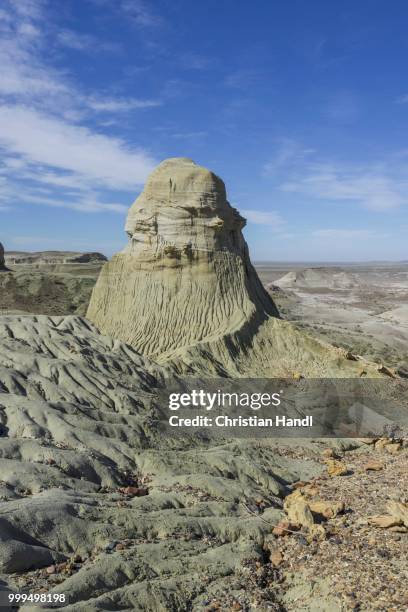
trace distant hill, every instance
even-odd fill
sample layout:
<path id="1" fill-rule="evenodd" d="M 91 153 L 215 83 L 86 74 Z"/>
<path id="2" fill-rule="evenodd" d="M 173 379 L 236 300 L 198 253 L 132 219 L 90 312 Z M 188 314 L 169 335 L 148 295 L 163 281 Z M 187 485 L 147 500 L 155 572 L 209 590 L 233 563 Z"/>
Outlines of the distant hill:
<path id="1" fill-rule="evenodd" d="M 4 255 L 6 264 L 11 265 L 31 264 L 44 265 L 82 263 L 99 263 L 107 261 L 107 259 L 103 254 L 96 252 L 83 253 L 81 252 L 59 251 L 45 251 L 35 252 L 13 251 L 6 251 Z"/>
<path id="2" fill-rule="evenodd" d="M 336 290 L 349 289 L 359 286 L 361 282 L 356 275 L 350 272 L 345 272 L 342 268 L 328 267 L 318 267 L 314 268 L 308 268 L 289 272 L 272 284 L 282 288 L 291 288 L 320 289 L 324 288 Z"/>

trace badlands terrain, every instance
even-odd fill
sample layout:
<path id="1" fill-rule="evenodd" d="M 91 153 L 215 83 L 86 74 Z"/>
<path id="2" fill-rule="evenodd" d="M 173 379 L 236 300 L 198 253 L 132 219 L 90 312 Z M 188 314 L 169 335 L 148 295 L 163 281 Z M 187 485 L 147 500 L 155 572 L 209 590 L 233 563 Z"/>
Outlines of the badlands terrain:
<path id="1" fill-rule="evenodd" d="M 256 266 L 259 276 L 272 295 L 283 317 L 296 323 L 296 325 L 329 342 L 346 348 L 357 354 L 364 355 L 373 360 L 408 370 L 408 262 L 369 262 L 367 263 L 333 264 L 316 264 L 306 263 L 286 264 L 260 263 Z"/>
<path id="2" fill-rule="evenodd" d="M 209 377 L 324 377 L 387 380 L 403 386 L 406 363 L 404 339 L 397 345 L 387 332 L 400 338 L 405 326 L 401 310 L 408 290 L 404 266 L 322 267 L 261 264 L 254 268 L 242 232 L 246 220 L 228 203 L 224 184 L 216 175 L 183 157 L 164 161 L 150 176 L 143 192 L 130 208 L 126 226 L 128 244 L 107 263 L 99 254 L 57 253 L 6 253 L 0 266 L 0 602 L 6 602 L 8 593 L 66 594 L 66 611 L 127 610 L 160 611 L 368 611 L 399 612 L 407 609 L 408 548 L 407 447 L 405 438 L 337 439 L 222 438 L 211 435 L 164 436 L 159 424 L 168 412 L 162 394 L 172 379 L 187 385 L 190 376 Z M 7 609 L 40 610 L 40 604 L 28 601 Z M 370 321 L 369 334 L 356 328 Z"/>

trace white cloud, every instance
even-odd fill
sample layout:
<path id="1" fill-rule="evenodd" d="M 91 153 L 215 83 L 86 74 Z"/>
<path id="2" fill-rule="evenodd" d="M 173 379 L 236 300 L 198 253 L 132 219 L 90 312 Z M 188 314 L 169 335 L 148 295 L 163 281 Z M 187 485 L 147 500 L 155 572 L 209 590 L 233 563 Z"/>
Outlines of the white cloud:
<path id="1" fill-rule="evenodd" d="M 291 177 L 279 187 L 282 191 L 302 194 L 311 197 L 331 201 L 346 201 L 355 202 L 370 210 L 379 212 L 394 209 L 408 202 L 408 184 L 405 178 L 397 175 L 389 169 L 375 165 L 371 167 L 350 167 L 346 165 L 324 164 L 310 164 L 304 168 L 303 172 Z"/>
<path id="2" fill-rule="evenodd" d="M 133 150 L 124 142 L 119 139 L 94 132 L 87 128 L 68 123 L 57 118 L 52 118 L 36 111 L 20 106 L 2 106 L 0 110 L 0 145 L 6 148 L 8 152 L 19 155 L 31 163 L 42 164 L 50 167 L 72 172 L 98 186 L 105 186 L 115 189 L 134 189 L 136 185 L 143 183 L 154 164 L 152 159 L 144 152 Z"/>
<path id="3" fill-rule="evenodd" d="M 256 80 L 260 78 L 260 72 L 255 70 L 248 70 L 242 69 L 231 73 L 225 77 L 224 83 L 228 87 L 236 89 L 245 89 L 249 86 Z"/>
<path id="4" fill-rule="evenodd" d="M 155 163 L 148 152 L 119 138 L 103 133 L 103 125 L 99 119 L 101 113 L 116 114 L 160 105 L 157 100 L 116 97 L 83 90 L 75 84 L 72 76 L 52 66 L 49 49 L 58 44 L 81 50 L 91 46 L 111 45 L 109 41 L 100 41 L 91 35 L 56 29 L 45 10 L 47 4 L 41 0 L 6 0 L 0 11 L 0 145 L 2 156 L 0 163 L 0 201 L 3 210 L 9 207 L 9 202 L 22 202 L 70 208 L 86 212 L 110 211 L 123 213 L 127 208 L 113 197 L 103 197 L 103 190 L 134 192 L 144 181 Z M 83 122 L 93 117 L 98 116 L 99 131 Z"/>
<path id="5" fill-rule="evenodd" d="M 94 97 L 89 97 L 87 100 L 87 105 L 92 109 L 101 112 L 124 112 L 136 109 L 153 108 L 161 105 L 162 103 L 157 100 L 146 100 L 131 98 L 124 99 L 116 98 L 107 99 Z"/>
<path id="6" fill-rule="evenodd" d="M 142 27 L 156 27 L 162 25 L 163 21 L 162 17 L 153 11 L 147 2 L 143 0 L 122 0 L 119 5 L 120 9 L 128 16 L 135 25 Z"/>
<path id="7" fill-rule="evenodd" d="M 82 33 L 68 29 L 63 29 L 58 32 L 56 37 L 59 44 L 64 47 L 78 51 L 84 51 L 97 52 L 102 51 L 112 53 L 120 50 L 120 45 L 112 42 L 98 39 L 96 36 L 89 34 Z"/>
<path id="8" fill-rule="evenodd" d="M 376 163 L 356 164 L 340 162 L 322 161 L 315 150 L 290 139 L 282 139 L 274 154 L 262 169 L 265 176 L 270 176 L 275 179 L 277 189 L 282 192 L 299 194 L 310 199 L 324 200 L 328 202 L 353 202 L 370 210 L 379 212 L 392 210 L 408 203 L 408 183 L 404 158 L 401 152 L 388 159 Z"/>
<path id="9" fill-rule="evenodd" d="M 279 174 L 281 170 L 287 171 L 288 167 L 297 165 L 304 162 L 306 156 L 314 153 L 314 149 L 306 148 L 300 143 L 293 139 L 289 138 L 282 138 L 277 141 L 277 146 L 276 150 L 267 163 L 263 166 L 263 173 L 267 176 L 274 176 Z"/>
<path id="10" fill-rule="evenodd" d="M 111 253 L 116 252 L 123 247 L 122 243 L 113 241 L 109 242 L 105 242 L 71 238 L 60 238 L 47 236 L 17 235 L 8 237 L 7 243 L 8 251 L 14 248 L 35 251 L 40 247 L 43 251 L 44 248 L 71 251 L 76 248 L 79 251 Z"/>
<path id="11" fill-rule="evenodd" d="M 320 229 L 312 232 L 312 237 L 326 239 L 330 241 L 345 241 L 364 240 L 373 238 L 376 234 L 374 231 L 365 229 Z"/>
<path id="12" fill-rule="evenodd" d="M 279 213 L 272 211 L 264 211 L 245 209 L 241 209 L 240 211 L 245 218 L 251 223 L 259 225 L 269 226 L 275 229 L 279 229 L 285 222 Z"/>
<path id="13" fill-rule="evenodd" d="M 66 208 L 86 213 L 113 212 L 123 214 L 127 213 L 128 207 L 122 204 L 99 201 L 96 196 L 91 190 L 87 193 L 85 193 L 79 198 L 71 199 L 65 194 L 61 198 L 36 195 L 29 193 L 24 194 L 20 199 L 25 203 L 29 203 L 49 206 L 55 208 Z"/>

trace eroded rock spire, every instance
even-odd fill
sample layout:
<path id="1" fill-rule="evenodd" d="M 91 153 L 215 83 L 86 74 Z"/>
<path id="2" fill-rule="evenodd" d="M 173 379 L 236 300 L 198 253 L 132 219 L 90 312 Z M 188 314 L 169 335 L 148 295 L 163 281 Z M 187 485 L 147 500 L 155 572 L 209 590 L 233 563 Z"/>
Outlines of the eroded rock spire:
<path id="1" fill-rule="evenodd" d="M 144 354 L 157 358 L 196 344 L 216 340 L 241 331 L 247 336 L 249 327 L 257 327 L 267 318 L 278 314 L 273 302 L 263 287 L 250 261 L 247 246 L 241 231 L 246 222 L 227 200 L 224 183 L 217 175 L 186 158 L 171 158 L 161 163 L 149 177 L 143 191 L 130 208 L 126 223 L 129 242 L 125 249 L 104 266 L 92 296 L 88 316 L 101 330 L 130 344 Z"/>

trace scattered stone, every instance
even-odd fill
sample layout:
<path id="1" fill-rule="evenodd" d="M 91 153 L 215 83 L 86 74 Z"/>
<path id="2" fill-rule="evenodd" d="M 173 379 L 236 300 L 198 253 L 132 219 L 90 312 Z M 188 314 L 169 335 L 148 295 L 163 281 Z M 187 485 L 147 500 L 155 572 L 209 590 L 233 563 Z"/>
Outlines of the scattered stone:
<path id="1" fill-rule="evenodd" d="M 391 443 L 385 446 L 385 450 L 389 453 L 391 454 L 395 454 L 399 452 L 401 449 L 401 443 L 397 442 L 398 443 Z"/>
<path id="2" fill-rule="evenodd" d="M 270 559 L 272 564 L 277 567 L 279 566 L 283 563 L 284 559 L 284 558 L 280 550 L 274 550 L 271 554 Z"/>
<path id="3" fill-rule="evenodd" d="M 320 515 L 327 519 L 334 518 L 340 513 L 344 512 L 345 508 L 344 502 L 332 502 L 326 501 L 320 500 L 322 501 L 308 502 L 309 507 L 312 513 Z"/>
<path id="4" fill-rule="evenodd" d="M 387 505 L 387 509 L 391 516 L 400 521 L 404 525 L 408 528 L 408 504 L 406 503 L 395 501 L 389 501 Z"/>
<path id="5" fill-rule="evenodd" d="M 305 498 L 299 490 L 298 490 L 286 497 L 284 504 L 284 509 L 288 516 L 289 522 L 308 527 L 314 524 L 313 516 Z"/>
<path id="6" fill-rule="evenodd" d="M 389 515 L 379 515 L 373 516 L 368 518 L 369 524 L 386 529 L 391 527 L 398 526 L 402 524 L 401 520 Z"/>
<path id="7" fill-rule="evenodd" d="M 338 460 L 332 459 L 330 459 L 326 460 L 328 474 L 332 477 L 337 476 L 347 475 L 349 472 L 347 465 L 343 462 Z"/>
<path id="8" fill-rule="evenodd" d="M 127 486 L 129 487 L 123 487 L 118 489 L 120 493 L 121 493 L 128 496 L 135 497 L 145 496 L 149 494 L 148 489 L 144 488 L 137 487 L 131 486 Z"/>
<path id="9" fill-rule="evenodd" d="M 338 453 L 336 453 L 335 449 L 331 448 L 327 448 L 322 451 L 322 456 L 328 458 L 338 459 L 339 457 Z"/>
<path id="10" fill-rule="evenodd" d="M 369 471 L 379 471 L 384 469 L 384 465 L 382 462 L 374 460 L 369 460 L 363 467 L 363 468 L 366 472 Z"/>
<path id="11" fill-rule="evenodd" d="M 309 532 L 307 540 L 309 544 L 310 543 L 314 540 L 324 540 L 326 537 L 326 532 L 323 526 L 324 525 L 313 525 L 309 527 Z"/>
<path id="12" fill-rule="evenodd" d="M 396 533 L 408 533 L 408 528 L 403 525 L 396 525 L 392 527 L 389 530 Z"/>
<path id="13" fill-rule="evenodd" d="M 302 493 L 309 497 L 313 497 L 316 496 L 319 492 L 319 490 L 317 486 L 310 484 L 309 484 L 302 488 Z"/>
<path id="14" fill-rule="evenodd" d="M 298 481 L 292 485 L 293 489 L 299 489 L 305 487 L 308 483 L 305 481 Z"/>
<path id="15" fill-rule="evenodd" d="M 51 575 L 56 573 L 56 567 L 55 565 L 51 565 L 46 568 L 46 570 L 45 570 L 48 575 Z"/>
<path id="16" fill-rule="evenodd" d="M 279 537 L 287 535 L 290 533 L 295 532 L 299 530 L 299 525 L 291 523 L 290 522 L 286 520 L 282 520 L 273 528 L 272 533 L 277 537 Z"/>
<path id="17" fill-rule="evenodd" d="M 375 442 L 375 450 L 382 450 L 388 445 L 392 443 L 392 442 L 393 441 L 388 438 L 381 438 Z"/>

